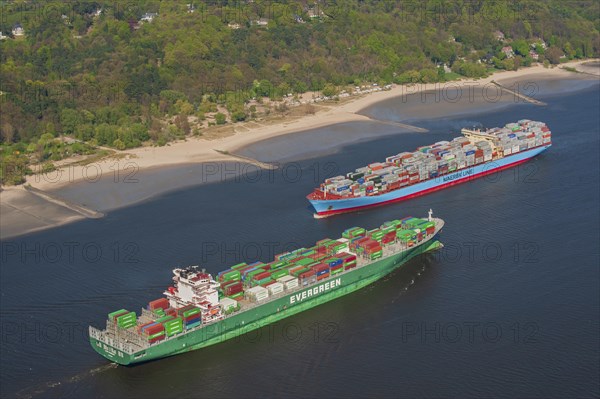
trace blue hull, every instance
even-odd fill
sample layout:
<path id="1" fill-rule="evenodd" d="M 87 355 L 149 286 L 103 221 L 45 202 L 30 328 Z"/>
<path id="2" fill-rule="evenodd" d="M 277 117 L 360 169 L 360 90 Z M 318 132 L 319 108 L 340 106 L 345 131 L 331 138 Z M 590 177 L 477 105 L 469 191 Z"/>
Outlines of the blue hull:
<path id="1" fill-rule="evenodd" d="M 321 200 L 309 199 L 316 212 L 316 216 L 329 216 L 334 214 L 347 212 L 404 200 L 438 190 L 442 188 L 492 173 L 505 168 L 511 167 L 528 160 L 536 156 L 550 147 L 552 144 L 547 144 L 499 159 L 466 168 L 447 174 L 388 192 L 380 195 L 327 200 Z"/>

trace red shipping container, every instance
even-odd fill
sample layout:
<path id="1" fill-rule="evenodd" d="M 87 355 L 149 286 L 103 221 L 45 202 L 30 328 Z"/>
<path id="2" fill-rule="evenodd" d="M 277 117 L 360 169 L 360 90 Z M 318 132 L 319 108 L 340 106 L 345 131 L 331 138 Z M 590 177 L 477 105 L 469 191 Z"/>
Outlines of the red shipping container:
<path id="1" fill-rule="evenodd" d="M 433 234 L 435 231 L 435 227 L 430 227 L 426 229 L 426 232 L 429 236 L 429 234 Z"/>
<path id="2" fill-rule="evenodd" d="M 337 270 L 343 267 L 343 264 L 339 264 L 339 265 L 331 267 L 330 271 L 331 270 Z"/>
<path id="3" fill-rule="evenodd" d="M 329 269 L 329 267 L 328 265 L 323 263 L 319 263 L 319 264 L 312 266 L 311 270 L 315 273 L 321 272 L 321 271 Z"/>
<path id="4" fill-rule="evenodd" d="M 263 273 L 259 273 L 253 276 L 252 278 L 254 281 L 258 281 L 266 278 L 271 276 L 271 273 L 269 272 L 261 272 Z"/>
<path id="5" fill-rule="evenodd" d="M 184 313 L 186 311 L 190 309 L 194 308 L 194 305 L 187 305 L 178 309 L 177 308 L 177 313 L 180 315 Z"/>
<path id="6" fill-rule="evenodd" d="M 330 273 L 328 272 L 326 273 L 325 273 L 321 275 L 317 276 L 317 281 L 322 280 L 329 277 L 330 275 Z"/>
<path id="7" fill-rule="evenodd" d="M 267 288 L 268 286 L 273 284 L 277 282 L 275 281 L 270 281 L 270 282 L 262 284 L 261 285 L 262 287 Z"/>
<path id="8" fill-rule="evenodd" d="M 296 267 L 289 269 L 289 274 L 292 274 L 296 272 L 305 268 L 305 266 L 300 266 Z"/>
<path id="9" fill-rule="evenodd" d="M 143 332 L 146 335 L 152 335 L 162 331 L 164 331 L 164 325 L 160 323 L 155 325 L 154 325 L 145 329 Z"/>
<path id="10" fill-rule="evenodd" d="M 308 271 L 303 273 L 299 275 L 299 278 L 302 279 L 306 279 L 311 277 L 315 275 L 315 271 L 314 270 L 310 270 Z"/>
<path id="11" fill-rule="evenodd" d="M 148 341 L 150 343 L 154 343 L 164 339 L 165 337 L 165 335 L 161 335 L 161 336 L 156 337 Z"/>
<path id="12" fill-rule="evenodd" d="M 169 315 L 175 317 L 177 316 L 177 312 L 176 309 L 172 308 L 170 308 L 165 311 L 166 315 Z"/>
<path id="13" fill-rule="evenodd" d="M 344 266 L 345 270 L 348 270 L 353 268 L 357 266 L 357 264 L 355 263 L 351 264 L 348 264 Z"/>
<path id="14" fill-rule="evenodd" d="M 365 249 L 365 253 L 366 252 L 369 254 L 375 253 L 382 250 L 382 247 L 378 245 L 379 246 L 370 247 Z"/>
<path id="15" fill-rule="evenodd" d="M 366 242 L 360 246 L 363 246 L 365 248 L 370 248 L 376 246 L 380 245 L 379 244 L 376 240 L 371 240 L 367 242 Z"/>
<path id="16" fill-rule="evenodd" d="M 168 299 L 164 298 L 161 298 L 150 302 L 149 305 L 150 309 L 153 310 L 160 308 L 164 309 L 165 310 L 169 307 L 169 303 Z"/>
<path id="17" fill-rule="evenodd" d="M 233 295 L 243 290 L 243 283 L 241 282 L 237 282 L 237 283 L 229 285 L 224 292 L 225 292 L 226 295 Z"/>
<path id="18" fill-rule="evenodd" d="M 138 325 L 137 328 L 138 333 L 142 331 L 142 328 L 146 326 L 155 323 L 153 322 L 149 322 L 141 325 Z"/>
<path id="19" fill-rule="evenodd" d="M 349 263 L 355 261 L 356 261 L 357 258 L 356 255 L 351 255 L 345 258 L 344 259 L 344 263 Z"/>

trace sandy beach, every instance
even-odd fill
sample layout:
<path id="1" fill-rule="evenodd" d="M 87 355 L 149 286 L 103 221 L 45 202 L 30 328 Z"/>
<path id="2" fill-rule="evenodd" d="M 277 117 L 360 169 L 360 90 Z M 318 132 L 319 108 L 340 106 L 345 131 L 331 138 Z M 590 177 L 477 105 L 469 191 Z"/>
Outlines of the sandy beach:
<path id="1" fill-rule="evenodd" d="M 189 138 L 185 141 L 173 142 L 163 147 L 145 147 L 123 151 L 116 151 L 116 156 L 85 165 L 72 163 L 47 175 L 28 176 L 27 184 L 36 189 L 53 192 L 71 184 L 81 182 L 94 182 L 111 179 L 116 182 L 124 181 L 141 171 L 148 171 L 169 166 L 213 162 L 252 162 L 233 156 L 239 150 L 251 144 L 276 137 L 347 122 L 377 122 L 377 118 L 364 111 L 377 103 L 399 97 L 421 97 L 421 93 L 433 91 L 443 92 L 470 87 L 485 88 L 495 88 L 495 82 L 507 88 L 514 88 L 514 82 L 569 79 L 576 80 L 598 79 L 598 67 L 581 66 L 595 61 L 586 60 L 567 63 L 557 67 L 548 69 L 540 65 L 515 71 L 498 72 L 484 79 L 455 81 L 442 84 L 417 84 L 409 86 L 394 86 L 391 90 L 375 92 L 345 99 L 339 103 L 329 102 L 314 114 L 272 123 L 250 122 L 232 125 L 234 133 L 228 136 L 211 140 L 202 138 Z M 5 187 L 0 196 L 0 207 L 2 219 L 0 239 L 88 217 L 68 208 L 56 210 L 62 205 L 55 203 L 43 208 L 40 196 L 18 187 Z M 423 101 L 413 101 L 412 115 L 417 119 L 432 109 Z M 536 93 L 518 86 L 517 91 L 535 98 Z M 404 130 L 420 131 L 418 127 L 396 123 Z M 568 71 L 563 67 L 581 68 L 581 74 Z M 446 112 L 456 106 L 450 100 L 444 107 Z M 151 196 L 151 190 L 146 189 L 146 198 Z M 156 193 L 165 191 L 157 188 Z M 86 204 L 78 201 L 81 206 Z"/>
<path id="2" fill-rule="evenodd" d="M 540 65 L 515 71 L 505 71 L 496 73 L 486 79 L 457 81 L 444 84 L 417 84 L 410 86 L 395 86 L 391 90 L 375 92 L 357 98 L 340 105 L 328 104 L 329 110 L 305 116 L 295 120 L 268 125 L 257 123 L 247 123 L 234 126 L 236 133 L 231 136 L 214 140 L 208 140 L 200 138 L 189 138 L 185 141 L 173 142 L 163 147 L 145 147 L 123 151 L 117 151 L 119 159 L 109 158 L 84 166 L 69 166 L 67 170 L 60 170 L 42 178 L 35 176 L 29 176 L 26 183 L 41 190 L 56 189 L 63 185 L 86 179 L 93 180 L 101 176 L 112 176 L 116 170 L 125 171 L 133 164 L 140 170 L 147 168 L 174 164 L 208 162 L 235 161 L 240 160 L 218 152 L 216 150 L 232 153 L 246 145 L 274 137 L 344 122 L 371 120 L 368 116 L 359 114 L 360 111 L 381 101 L 402 96 L 410 96 L 423 92 L 448 87 L 467 86 L 476 85 L 480 87 L 488 85 L 493 81 L 512 80 L 529 76 L 535 76 L 537 80 L 564 77 L 576 78 L 576 74 L 557 67 L 549 69 Z M 575 67 L 590 60 L 567 63 L 560 66 Z"/>

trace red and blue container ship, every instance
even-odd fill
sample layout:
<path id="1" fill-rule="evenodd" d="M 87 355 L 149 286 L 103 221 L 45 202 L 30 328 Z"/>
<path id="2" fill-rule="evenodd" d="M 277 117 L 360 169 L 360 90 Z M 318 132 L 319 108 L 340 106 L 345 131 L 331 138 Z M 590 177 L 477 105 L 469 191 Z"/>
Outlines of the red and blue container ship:
<path id="1" fill-rule="evenodd" d="M 315 218 L 325 217 L 405 200 L 506 169 L 525 162 L 551 147 L 551 132 L 545 123 L 523 119 L 500 128 L 481 130 L 461 129 L 462 135 L 450 141 L 441 141 L 432 145 L 419 147 L 415 152 L 405 152 L 386 158 L 385 162 L 376 162 L 343 176 L 338 176 L 327 179 L 307 197 L 315 211 Z"/>

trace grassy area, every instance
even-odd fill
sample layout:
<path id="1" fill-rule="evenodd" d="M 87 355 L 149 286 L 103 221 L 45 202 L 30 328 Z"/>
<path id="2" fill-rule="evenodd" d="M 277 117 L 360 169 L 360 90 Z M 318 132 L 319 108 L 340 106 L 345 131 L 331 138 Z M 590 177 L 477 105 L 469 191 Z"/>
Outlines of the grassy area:
<path id="1" fill-rule="evenodd" d="M 454 72 L 446 72 L 444 76 L 447 81 L 452 81 L 459 80 L 464 78 L 464 76 Z"/>
<path id="2" fill-rule="evenodd" d="M 577 69 L 573 67 L 564 66 L 562 67 L 560 68 L 562 69 L 570 72 L 579 73 L 581 72 L 577 70 Z"/>

